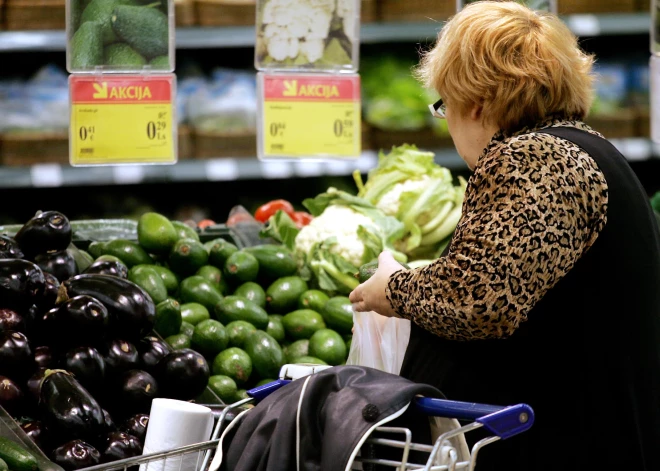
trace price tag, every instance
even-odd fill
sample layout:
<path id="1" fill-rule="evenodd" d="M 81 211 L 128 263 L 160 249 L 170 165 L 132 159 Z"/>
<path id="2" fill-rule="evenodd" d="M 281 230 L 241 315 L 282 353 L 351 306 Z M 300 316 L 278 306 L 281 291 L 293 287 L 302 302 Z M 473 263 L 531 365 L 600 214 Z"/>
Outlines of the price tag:
<path id="1" fill-rule="evenodd" d="M 361 147 L 361 122 L 360 77 L 355 74 L 338 75 L 282 74 L 272 74 L 258 73 L 258 83 L 260 88 L 258 137 L 258 155 L 260 159 L 353 159 L 360 157 Z"/>
<path id="2" fill-rule="evenodd" d="M 172 164 L 176 162 L 177 135 L 174 116 L 175 80 L 174 74 L 147 76 L 125 75 L 109 76 L 70 76 L 69 82 L 71 103 L 70 110 L 70 161 L 73 166 L 130 164 Z"/>

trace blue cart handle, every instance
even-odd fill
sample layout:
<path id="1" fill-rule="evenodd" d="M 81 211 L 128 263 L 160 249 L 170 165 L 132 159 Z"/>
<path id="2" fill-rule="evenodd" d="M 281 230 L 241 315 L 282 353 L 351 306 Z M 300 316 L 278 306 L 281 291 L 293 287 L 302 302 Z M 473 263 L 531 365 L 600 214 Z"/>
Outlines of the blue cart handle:
<path id="1" fill-rule="evenodd" d="M 290 380 L 281 380 L 281 379 L 266 384 L 261 386 L 256 387 L 247 391 L 247 395 L 257 401 L 260 401 L 264 399 L 272 393 L 291 382 Z"/>
<path id="2" fill-rule="evenodd" d="M 506 439 L 528 430 L 534 423 L 534 413 L 531 407 L 525 404 L 520 404 L 508 407 L 497 406 L 429 398 L 417 398 L 414 402 L 416 408 L 425 415 L 475 421 L 481 424 L 491 432 L 502 439 Z M 277 380 L 247 391 L 247 395 L 256 401 L 261 401 L 277 390 L 291 382 L 290 380 Z"/>
<path id="3" fill-rule="evenodd" d="M 502 439 L 506 439 L 528 430 L 534 423 L 534 412 L 528 404 L 522 404 L 506 407 L 428 398 L 417 398 L 415 402 L 415 407 L 422 412 L 430 416 L 442 417 L 476 421 L 486 427 L 489 431 Z"/>

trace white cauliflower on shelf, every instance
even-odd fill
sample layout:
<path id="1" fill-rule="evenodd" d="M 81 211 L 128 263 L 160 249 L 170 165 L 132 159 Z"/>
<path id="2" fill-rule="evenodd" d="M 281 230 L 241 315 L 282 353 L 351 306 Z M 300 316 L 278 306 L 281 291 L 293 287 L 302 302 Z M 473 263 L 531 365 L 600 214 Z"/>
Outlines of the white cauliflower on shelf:
<path id="1" fill-rule="evenodd" d="M 405 192 L 422 192 L 429 184 L 432 178 L 426 174 L 416 179 L 410 179 L 396 184 L 376 202 L 376 206 L 386 214 L 392 216 L 397 216 L 401 205 L 401 195 Z"/>
<path id="2" fill-rule="evenodd" d="M 336 15 L 342 19 L 343 29 L 346 36 L 353 42 L 355 41 L 356 25 L 356 14 L 357 0 L 337 0 Z"/>
<path id="3" fill-rule="evenodd" d="M 269 55 L 276 61 L 282 61 L 289 58 L 294 59 L 302 52 L 311 63 L 317 60 L 323 56 L 324 41 L 328 36 L 335 8 L 335 0 L 270 0 L 264 5 L 262 22 L 265 26 L 263 33 L 263 38 Z"/>
<path id="4" fill-rule="evenodd" d="M 345 206 L 334 205 L 328 207 L 321 216 L 317 217 L 309 224 L 301 229 L 295 240 L 296 250 L 300 253 L 309 253 L 314 244 L 332 237 L 336 238 L 337 243 L 331 247 L 330 251 L 357 267 L 361 266 L 365 248 L 364 244 L 358 235 L 358 226 L 372 227 L 375 223 L 371 219 Z"/>

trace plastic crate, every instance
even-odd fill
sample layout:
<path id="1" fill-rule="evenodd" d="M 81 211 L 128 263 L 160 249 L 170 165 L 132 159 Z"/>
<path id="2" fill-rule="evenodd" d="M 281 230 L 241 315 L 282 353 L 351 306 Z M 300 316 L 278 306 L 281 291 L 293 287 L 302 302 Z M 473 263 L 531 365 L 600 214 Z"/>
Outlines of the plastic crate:
<path id="1" fill-rule="evenodd" d="M 256 0 L 195 0 L 195 9 L 200 26 L 241 26 L 254 25 L 256 16 Z"/>
<path id="2" fill-rule="evenodd" d="M 86 250 L 90 243 L 96 241 L 107 241 L 117 239 L 124 239 L 137 242 L 137 221 L 126 219 L 98 219 L 96 220 L 86 220 L 70 221 L 73 230 L 72 243 L 81 250 Z M 219 224 L 201 229 L 196 229 L 202 243 L 219 238 L 223 238 L 234 244 L 240 249 L 252 244 L 247 244 L 248 236 L 238 229 L 231 228 L 223 224 Z M 23 224 L 0 226 L 0 234 L 15 235 Z"/>
<path id="3" fill-rule="evenodd" d="M 65 30 L 65 0 L 4 0 L 5 26 L 7 30 Z"/>
<path id="4" fill-rule="evenodd" d="M 69 162 L 69 148 L 68 133 L 66 130 L 61 132 L 30 132 L 12 133 L 0 135 L 0 162 L 6 166 L 26 166 L 41 163 L 59 163 L 64 164 Z"/>
<path id="5" fill-rule="evenodd" d="M 456 2 L 452 0 L 413 0 L 409 1 L 395 0 L 382 0 L 378 2 L 378 15 L 380 20 L 386 22 L 390 21 L 399 22 L 405 21 L 414 22 L 427 22 L 445 20 L 456 13 Z"/>
<path id="6" fill-rule="evenodd" d="M 606 13 L 633 12 L 637 10 L 637 0 L 558 0 L 558 14 L 583 14 Z"/>

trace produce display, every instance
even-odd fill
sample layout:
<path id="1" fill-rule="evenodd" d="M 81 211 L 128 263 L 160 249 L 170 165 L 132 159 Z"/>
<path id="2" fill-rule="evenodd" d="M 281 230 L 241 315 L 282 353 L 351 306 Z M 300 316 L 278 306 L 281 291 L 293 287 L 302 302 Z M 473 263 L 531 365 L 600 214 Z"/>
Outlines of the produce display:
<path id="1" fill-rule="evenodd" d="M 141 70 L 145 67 L 158 70 L 174 70 L 170 58 L 170 33 L 169 4 L 168 0 L 69 0 L 69 30 L 70 52 L 67 69 L 71 72 L 91 71 L 100 68 L 107 70 Z"/>
<path id="2" fill-rule="evenodd" d="M 150 294 L 138 285 L 127 279 L 128 270 L 125 264 L 110 256 L 95 261 L 89 254 L 72 244 L 72 227 L 66 216 L 56 211 L 39 212 L 12 235 L 0 235 L 0 405 L 18 422 L 25 433 L 53 461 L 68 471 L 141 454 L 152 399 L 158 396 L 195 401 L 206 389 L 211 369 L 204 356 L 192 350 L 174 350 L 152 331 L 158 312 Z M 34 469 L 6 462 L 18 453 L 0 441 L 0 457 L 14 471 Z M 126 251 L 127 245 L 113 244 L 124 249 L 124 257 L 134 265 L 142 253 Z"/>
<path id="3" fill-rule="evenodd" d="M 354 174 L 358 192 L 354 194 L 332 188 L 314 198 L 304 199 L 303 204 L 314 218 L 301 228 L 284 208 L 270 217 L 264 233 L 288 247 L 297 255 L 301 277 L 326 292 L 347 296 L 360 283 L 355 275 L 361 266 L 375 260 L 383 250 L 389 250 L 400 263 L 415 262 L 416 266 L 422 265 L 439 256 L 447 245 L 460 218 L 466 183 L 460 176 L 456 185 L 449 170 L 436 164 L 433 153 L 420 151 L 412 144 L 392 148 L 390 154 L 380 153 L 378 165 L 369 172 L 367 181 L 363 182 L 359 171 Z"/>
<path id="4" fill-rule="evenodd" d="M 358 43 L 359 16 L 357 14 L 360 4 L 357 0 L 262 0 L 258 1 L 257 34 L 255 62 L 257 69 L 279 68 L 308 69 L 349 69 L 354 68 L 355 47 Z"/>

